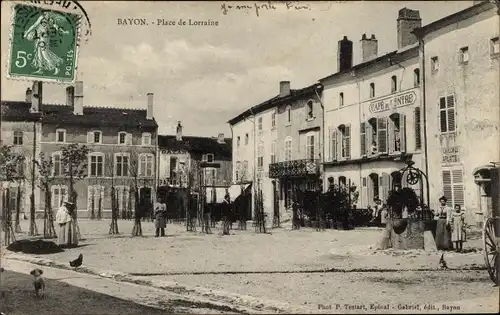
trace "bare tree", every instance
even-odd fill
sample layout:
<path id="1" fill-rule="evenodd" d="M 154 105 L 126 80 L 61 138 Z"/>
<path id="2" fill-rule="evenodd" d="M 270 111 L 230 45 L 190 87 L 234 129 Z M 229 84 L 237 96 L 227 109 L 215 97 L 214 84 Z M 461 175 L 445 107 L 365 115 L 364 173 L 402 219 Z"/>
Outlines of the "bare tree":
<path id="1" fill-rule="evenodd" d="M 244 183 L 247 179 L 247 171 L 248 165 L 246 164 L 241 164 L 237 165 L 236 182 L 240 184 L 240 188 L 241 190 L 240 195 L 243 197 L 245 194 L 245 187 Z M 238 207 L 238 209 L 234 209 L 238 212 L 238 220 L 239 218 L 238 228 L 241 230 L 246 230 L 246 205 L 244 206 L 240 203 L 234 205 L 234 207 Z"/>
<path id="2" fill-rule="evenodd" d="M 111 190 L 110 194 L 111 200 L 111 219 L 109 231 L 108 233 L 113 235 L 115 234 L 119 234 L 118 221 L 118 213 L 119 209 L 118 200 L 118 193 L 116 187 L 116 175 L 121 176 L 127 176 L 128 168 L 128 162 L 126 159 L 130 158 L 125 155 L 121 155 L 118 157 L 114 157 L 114 149 L 111 154 L 111 159 L 114 163 L 107 163 L 107 172 L 110 176 L 111 182 Z M 117 159 L 121 159 L 119 164 Z"/>
<path id="3" fill-rule="evenodd" d="M 53 221 L 52 204 L 51 185 L 55 178 L 53 170 L 54 166 L 53 161 L 51 157 L 46 157 L 42 151 L 39 155 L 38 160 L 35 160 L 39 175 L 38 185 L 44 192 L 45 196 L 44 219 L 44 237 L 49 238 L 53 238 L 57 237 Z"/>

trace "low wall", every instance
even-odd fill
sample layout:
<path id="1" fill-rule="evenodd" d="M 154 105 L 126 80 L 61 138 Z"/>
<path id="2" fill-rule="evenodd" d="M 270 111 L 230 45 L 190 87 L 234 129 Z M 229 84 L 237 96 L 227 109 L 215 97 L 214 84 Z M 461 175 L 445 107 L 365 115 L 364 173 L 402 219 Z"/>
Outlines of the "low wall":
<path id="1" fill-rule="evenodd" d="M 436 233 L 436 220 L 405 219 L 388 219 L 387 222 L 386 228 L 390 233 L 390 237 L 392 248 L 404 250 L 409 249 L 424 249 L 424 231 L 431 231 L 434 238 Z"/>

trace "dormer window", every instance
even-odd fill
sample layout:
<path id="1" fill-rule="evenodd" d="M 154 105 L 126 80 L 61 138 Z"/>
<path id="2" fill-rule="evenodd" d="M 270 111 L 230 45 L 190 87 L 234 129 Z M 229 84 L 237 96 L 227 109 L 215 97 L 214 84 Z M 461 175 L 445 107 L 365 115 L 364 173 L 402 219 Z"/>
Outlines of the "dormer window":
<path id="1" fill-rule="evenodd" d="M 369 97 L 371 98 L 375 97 L 375 83 L 370 83 L 370 92 Z"/>
<path id="2" fill-rule="evenodd" d="M 65 143 L 66 141 L 66 130 L 64 129 L 57 129 L 56 132 L 56 142 L 61 143 Z"/>
<path id="3" fill-rule="evenodd" d="M 344 94 L 342 91 L 339 95 L 339 107 L 345 106 L 344 105 Z"/>
<path id="4" fill-rule="evenodd" d="M 212 162 L 214 161 L 214 154 L 205 154 L 203 155 L 202 156 L 202 161 L 211 163 Z"/>
<path id="5" fill-rule="evenodd" d="M 292 106 L 288 105 L 285 110 L 286 114 L 286 122 L 289 123 L 291 122 L 291 107 Z"/>
<path id="6" fill-rule="evenodd" d="M 118 144 L 126 144 L 127 133 L 125 132 L 119 132 L 118 135 Z"/>
<path id="7" fill-rule="evenodd" d="M 87 139 L 87 143 L 93 143 L 98 144 L 102 143 L 102 132 L 100 131 L 90 131 L 92 132 L 88 132 Z"/>
<path id="8" fill-rule="evenodd" d="M 391 93 L 396 93 L 397 91 L 397 76 L 392 76 L 391 79 Z"/>
<path id="9" fill-rule="evenodd" d="M 149 133 L 142 133 L 142 144 L 143 146 L 150 145 L 151 145 L 151 134 Z"/>

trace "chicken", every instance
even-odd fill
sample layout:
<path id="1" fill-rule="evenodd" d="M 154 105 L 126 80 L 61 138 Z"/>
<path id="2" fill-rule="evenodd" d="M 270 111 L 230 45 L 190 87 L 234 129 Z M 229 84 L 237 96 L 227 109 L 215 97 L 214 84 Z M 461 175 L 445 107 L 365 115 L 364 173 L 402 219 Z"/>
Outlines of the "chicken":
<path id="1" fill-rule="evenodd" d="M 69 262 L 70 266 L 73 267 L 80 267 L 82 265 L 83 259 L 83 254 L 79 254 L 78 258 L 74 260 Z"/>
<path id="2" fill-rule="evenodd" d="M 0 267 L 0 272 L 3 272 L 4 270 L 4 268 L 2 267 Z"/>
<path id="3" fill-rule="evenodd" d="M 448 267 L 446 261 L 444 259 L 444 253 L 443 253 L 439 261 L 439 263 L 442 269 L 448 269 Z"/>

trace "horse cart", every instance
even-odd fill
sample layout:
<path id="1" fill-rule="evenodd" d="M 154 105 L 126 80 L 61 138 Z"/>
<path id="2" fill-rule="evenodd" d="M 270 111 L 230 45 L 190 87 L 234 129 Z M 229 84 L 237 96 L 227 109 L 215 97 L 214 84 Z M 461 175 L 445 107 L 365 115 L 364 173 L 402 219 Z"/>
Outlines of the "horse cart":
<path id="1" fill-rule="evenodd" d="M 500 163 L 491 163 L 492 165 L 488 170 L 486 176 L 482 177 L 481 175 L 485 191 L 485 195 L 489 195 L 491 198 L 491 210 L 483 227 L 483 234 L 484 256 L 486 266 L 490 277 L 493 282 L 498 285 L 500 281 L 499 277 L 500 261 L 500 250 L 499 246 L 500 242 Z"/>

